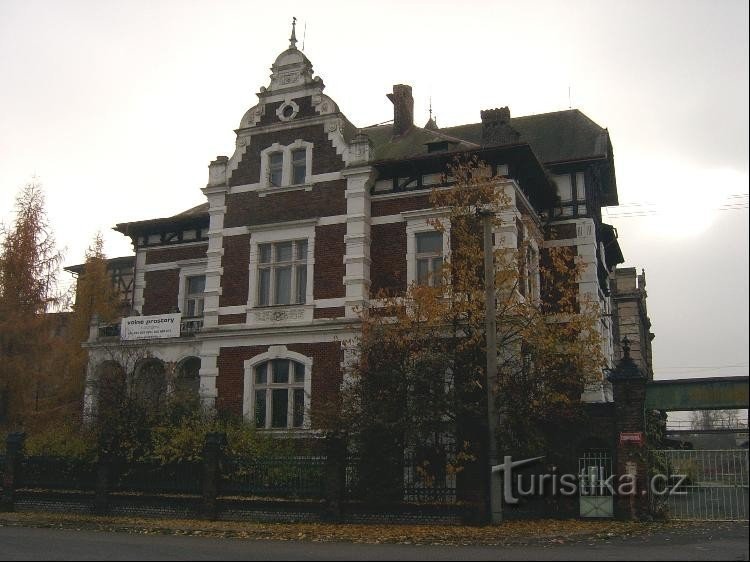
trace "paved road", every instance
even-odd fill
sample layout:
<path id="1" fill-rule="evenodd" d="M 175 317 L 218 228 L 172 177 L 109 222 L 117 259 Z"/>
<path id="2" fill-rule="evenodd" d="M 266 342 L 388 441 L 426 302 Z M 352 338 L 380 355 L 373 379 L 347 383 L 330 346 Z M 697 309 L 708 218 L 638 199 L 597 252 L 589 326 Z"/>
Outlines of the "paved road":
<path id="1" fill-rule="evenodd" d="M 599 542 L 544 546 L 462 547 L 294 542 L 221 539 L 186 536 L 139 535 L 122 533 L 11 527 L 0 527 L 0 560 L 267 560 L 535 560 L 748 560 L 748 524 L 738 524 L 715 532 L 679 534 L 661 534 Z"/>

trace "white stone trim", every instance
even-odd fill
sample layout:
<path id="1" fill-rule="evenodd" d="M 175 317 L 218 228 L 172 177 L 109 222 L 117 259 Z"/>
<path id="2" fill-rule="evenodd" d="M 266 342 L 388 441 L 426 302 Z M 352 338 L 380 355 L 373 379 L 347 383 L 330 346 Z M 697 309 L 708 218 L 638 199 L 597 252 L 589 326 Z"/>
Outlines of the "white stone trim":
<path id="1" fill-rule="evenodd" d="M 331 308 L 342 307 L 346 305 L 346 298 L 330 298 L 328 299 L 315 299 L 314 303 L 316 308 Z"/>
<path id="2" fill-rule="evenodd" d="M 345 237 L 345 253 L 343 260 L 345 267 L 345 275 L 343 281 L 345 288 L 345 317 L 350 318 L 356 318 L 359 310 L 368 303 L 371 281 L 371 215 L 370 188 L 374 179 L 375 172 L 371 167 L 363 166 L 346 170 L 347 186 L 345 192 L 347 207 L 347 229 Z"/>
<path id="3" fill-rule="evenodd" d="M 343 224 L 347 222 L 347 215 L 332 215 L 330 216 L 320 217 L 317 222 L 318 226 L 326 226 L 338 224 Z"/>
<path id="4" fill-rule="evenodd" d="M 288 350 L 287 345 L 271 345 L 266 352 L 244 361 L 243 410 L 243 417 L 253 423 L 255 416 L 254 408 L 255 404 L 254 395 L 255 385 L 254 368 L 261 363 L 277 359 L 291 360 L 303 364 L 305 368 L 305 380 L 304 384 L 305 400 L 305 408 L 304 419 L 302 428 L 285 428 L 291 430 L 310 429 L 310 407 L 312 376 L 313 358 Z M 290 401 L 294 399 L 291 395 Z M 291 378 L 294 373 L 290 373 Z"/>
<path id="5" fill-rule="evenodd" d="M 282 103 L 275 112 L 280 121 L 287 122 L 291 121 L 298 115 L 299 111 L 299 106 L 291 97 L 287 96 Z M 292 107 L 292 111 L 291 115 L 287 117 L 283 115 L 285 107 Z"/>
<path id="6" fill-rule="evenodd" d="M 219 307 L 218 313 L 221 315 L 244 314 L 247 312 L 247 305 L 234 305 L 232 306 L 223 306 Z"/>
<path id="7" fill-rule="evenodd" d="M 239 227 L 235 227 L 225 228 L 221 231 L 217 233 L 225 237 L 243 235 L 249 234 L 249 230 L 247 226 L 243 226 Z"/>
<path id="8" fill-rule="evenodd" d="M 142 313 L 144 302 L 145 276 L 146 256 L 146 249 L 138 249 L 136 252 L 135 268 L 134 275 L 134 284 L 133 307 L 138 313 Z"/>
<path id="9" fill-rule="evenodd" d="M 201 361 L 201 368 L 199 372 L 200 380 L 200 388 L 199 392 L 203 406 L 210 410 L 215 409 L 215 401 L 218 395 L 216 384 L 216 380 L 219 374 L 217 362 L 219 354 L 219 345 L 215 342 L 202 342 L 200 355 Z"/>
<path id="10" fill-rule="evenodd" d="M 379 225 L 390 224 L 404 222 L 407 220 L 399 212 L 398 214 L 377 216 L 371 218 L 371 225 Z"/>
<path id="11" fill-rule="evenodd" d="M 319 174 L 309 174 L 309 180 L 302 184 L 295 186 L 288 186 L 287 190 L 304 189 L 310 191 L 316 184 L 321 183 L 329 182 L 341 179 L 343 176 L 341 172 L 327 172 Z M 260 182 L 257 183 L 245 184 L 229 187 L 229 192 L 233 194 L 249 192 L 264 192 L 268 190 L 268 186 Z M 275 188 L 271 191 L 282 190 L 285 188 Z"/>
<path id="12" fill-rule="evenodd" d="M 203 324 L 204 330 L 218 326 L 219 301 L 222 292 L 221 279 L 223 274 L 222 259 L 224 253 L 223 244 L 224 217 L 226 212 L 226 190 L 209 190 L 204 190 L 208 199 L 210 222 L 208 248 L 206 252 L 207 258 L 205 269 L 206 281 L 204 303 L 204 320 Z"/>

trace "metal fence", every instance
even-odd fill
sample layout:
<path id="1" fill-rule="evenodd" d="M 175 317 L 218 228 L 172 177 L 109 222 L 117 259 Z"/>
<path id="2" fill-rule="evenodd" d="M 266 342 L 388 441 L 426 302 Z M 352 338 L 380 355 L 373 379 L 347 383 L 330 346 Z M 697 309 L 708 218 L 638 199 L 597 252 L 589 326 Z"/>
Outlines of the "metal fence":
<path id="1" fill-rule="evenodd" d="M 202 476 L 203 472 L 201 462 L 184 462 L 161 465 L 152 463 L 139 462 L 114 466 L 111 491 L 123 492 L 190 494 L 201 495 Z"/>
<path id="2" fill-rule="evenodd" d="M 399 489 L 402 501 L 410 503 L 453 504 L 457 503 L 457 473 L 458 469 L 454 452 L 448 451 L 438 455 L 426 456 L 407 451 L 403 458 L 403 475 Z M 351 498 L 356 498 L 361 492 L 359 466 L 362 461 L 357 457 L 348 457 L 346 465 L 346 476 L 345 487 L 347 495 Z"/>
<path id="3" fill-rule="evenodd" d="M 32 456 L 21 459 L 19 474 L 19 486 L 25 488 L 40 488 L 54 490 L 65 490 L 88 491 L 94 489 L 96 480 L 96 466 L 92 461 L 59 457 L 45 456 Z"/>
<path id="4" fill-rule="evenodd" d="M 261 459 L 247 459 L 233 458 L 225 459 L 222 464 L 222 476 L 219 489 L 222 495 L 316 499 L 325 497 L 326 465 L 326 458 L 322 456 L 297 456 Z"/>
<path id="5" fill-rule="evenodd" d="M 680 520 L 714 520 L 725 521 L 748 520 L 748 450 L 663 450 L 657 452 L 667 469 L 669 478 L 667 483 L 675 489 L 664 495 L 670 518 Z"/>
<path id="6" fill-rule="evenodd" d="M 456 503 L 456 485 L 455 456 L 451 450 L 439 454 L 424 456 L 413 453 L 407 453 L 404 458 L 404 501 L 422 503 Z"/>

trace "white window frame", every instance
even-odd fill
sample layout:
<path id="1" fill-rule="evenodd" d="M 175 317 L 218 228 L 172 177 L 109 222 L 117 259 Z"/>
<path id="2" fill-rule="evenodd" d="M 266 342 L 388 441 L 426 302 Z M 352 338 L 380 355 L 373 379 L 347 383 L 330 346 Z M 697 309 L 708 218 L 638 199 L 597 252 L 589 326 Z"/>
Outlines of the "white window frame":
<path id="1" fill-rule="evenodd" d="M 282 145 L 278 143 L 274 143 L 261 151 L 260 174 L 260 191 L 285 191 L 297 189 L 301 189 L 310 190 L 312 179 L 312 156 L 314 144 L 297 138 L 294 142 L 288 145 Z M 300 184 L 293 184 L 292 156 L 292 152 L 299 149 L 304 149 L 306 153 L 306 169 L 304 182 Z M 283 157 L 281 185 L 279 186 L 272 185 L 270 181 L 270 156 L 275 153 L 281 153 Z"/>
<path id="2" fill-rule="evenodd" d="M 258 282 L 256 286 L 256 302 L 259 307 L 303 305 L 307 303 L 307 286 L 307 262 L 309 257 L 306 253 L 302 258 L 297 257 L 300 243 L 305 242 L 305 252 L 307 252 L 307 238 L 262 243 L 258 243 L 258 251 L 262 245 L 271 248 L 270 262 L 261 262 L 259 251 L 257 268 L 258 272 Z M 291 302 L 285 303 L 277 303 L 278 295 L 276 294 L 278 270 L 282 268 L 290 268 L 291 272 L 290 276 L 289 297 Z M 267 299 L 267 303 L 261 304 L 261 296 L 260 273 L 263 269 L 270 271 Z M 299 295 L 301 288 L 297 286 L 298 271 L 303 264 L 305 268 L 305 277 L 304 298 L 304 302 L 295 302 Z M 291 244 L 291 259 L 286 261 L 278 261 L 276 247 L 282 244 Z"/>
<path id="3" fill-rule="evenodd" d="M 406 220 L 407 250 L 405 258 L 407 265 L 407 284 L 410 285 L 417 282 L 417 268 L 416 235 L 419 233 L 432 232 L 438 232 L 429 221 L 440 220 L 444 228 L 442 233 L 443 241 L 443 264 L 450 260 L 450 221 L 446 214 L 446 211 L 439 209 L 428 210 L 405 212 L 400 213 Z"/>
<path id="4" fill-rule="evenodd" d="M 255 423 L 255 368 L 265 362 L 275 360 L 290 360 L 304 365 L 305 371 L 304 391 L 305 397 L 305 408 L 302 427 L 270 428 L 256 428 L 263 431 L 273 432 L 303 431 L 310 429 L 310 404 L 312 381 L 313 358 L 288 350 L 285 345 L 269 346 L 268 351 L 245 361 L 244 366 L 243 413 L 244 418 L 252 423 Z M 280 383 L 276 385 L 267 384 L 263 387 L 269 389 L 275 388 L 282 389 L 292 389 L 296 386 L 292 383 L 285 385 Z M 288 392 L 288 399 L 292 406 L 287 412 L 288 420 L 293 419 L 293 392 Z M 266 420 L 271 416 L 271 411 L 267 405 Z M 268 403 L 270 393 L 266 399 Z M 290 373 L 290 379 L 294 374 Z"/>
<path id="5" fill-rule="evenodd" d="M 414 236 L 415 240 L 415 280 L 419 283 L 419 264 L 420 260 L 427 260 L 429 265 L 428 272 L 427 286 L 436 287 L 443 284 L 443 275 L 444 255 L 443 241 L 442 233 L 434 229 L 432 232 L 425 231 L 415 232 Z M 439 256 L 437 252 L 431 253 L 420 253 L 418 241 L 422 235 L 432 235 L 439 236 L 441 240 L 441 244 Z M 440 261 L 440 266 L 436 271 L 434 268 L 434 260 L 439 257 Z"/>
<path id="6" fill-rule="evenodd" d="M 305 221 L 295 221 L 291 223 L 280 223 L 269 225 L 263 225 L 250 228 L 249 286 L 247 307 L 248 311 L 248 323 L 254 323 L 250 315 L 253 310 L 277 309 L 314 306 L 313 290 L 314 286 L 315 226 L 317 219 Z M 296 304 L 282 305 L 259 305 L 259 245 L 264 244 L 299 240 L 307 240 L 307 274 L 305 294 L 305 302 Z"/>
<path id="7" fill-rule="evenodd" d="M 200 260 L 193 260 L 182 262 L 178 262 L 179 272 L 178 306 L 183 318 L 187 318 L 185 306 L 186 302 L 187 278 L 197 276 L 206 276 L 207 261 L 202 259 Z M 204 288 L 204 317 L 205 315 L 205 305 L 206 301 Z"/>

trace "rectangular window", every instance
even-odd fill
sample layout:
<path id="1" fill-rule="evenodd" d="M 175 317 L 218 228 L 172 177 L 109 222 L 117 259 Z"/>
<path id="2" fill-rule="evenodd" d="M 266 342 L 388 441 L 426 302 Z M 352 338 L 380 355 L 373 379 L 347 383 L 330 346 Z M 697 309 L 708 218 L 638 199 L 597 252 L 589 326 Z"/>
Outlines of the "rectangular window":
<path id="1" fill-rule="evenodd" d="M 416 233 L 416 280 L 419 285 L 439 286 L 442 281 L 443 247 L 443 234 L 439 232 Z"/>
<path id="2" fill-rule="evenodd" d="M 306 158 L 306 149 L 299 149 L 292 151 L 292 184 L 301 184 L 305 183 L 307 173 Z"/>
<path id="3" fill-rule="evenodd" d="M 279 152 L 270 154 L 269 161 L 269 183 L 273 186 L 282 186 L 283 160 L 283 153 Z"/>
<path id="4" fill-rule="evenodd" d="M 306 303 L 307 283 L 307 240 L 302 240 L 260 244 L 258 248 L 258 306 L 301 304 Z"/>
<path id="5" fill-rule="evenodd" d="M 563 175 L 558 175 L 552 176 L 557 186 L 558 193 L 560 197 L 561 202 L 567 202 L 572 200 L 572 186 L 571 177 L 568 173 Z"/>
<path id="6" fill-rule="evenodd" d="M 576 172 L 576 190 L 577 200 L 580 202 L 585 202 L 586 198 L 585 187 L 585 176 L 583 172 Z"/>
<path id="7" fill-rule="evenodd" d="M 203 317 L 205 282 L 205 275 L 193 276 L 186 278 L 184 313 L 185 317 L 194 318 Z"/>

